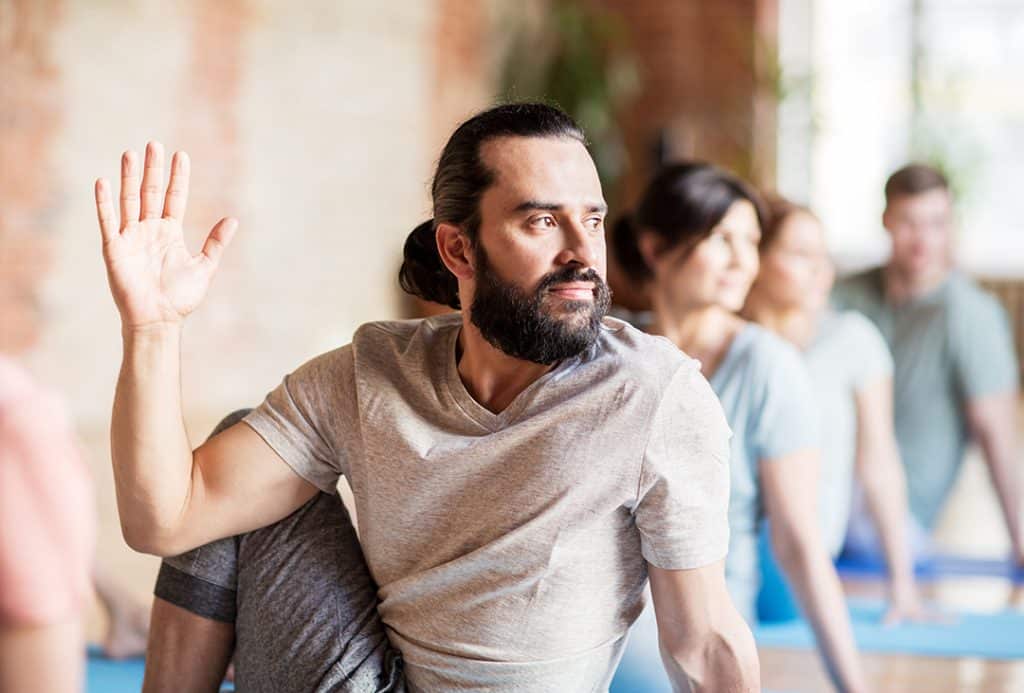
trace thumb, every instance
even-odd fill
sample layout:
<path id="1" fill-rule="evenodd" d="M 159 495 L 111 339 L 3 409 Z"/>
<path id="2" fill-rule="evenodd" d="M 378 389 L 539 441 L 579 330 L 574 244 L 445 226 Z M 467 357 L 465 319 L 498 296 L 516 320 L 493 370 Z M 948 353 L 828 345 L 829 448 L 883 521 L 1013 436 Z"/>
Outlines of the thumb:
<path id="1" fill-rule="evenodd" d="M 238 223 L 236 219 L 229 217 L 221 219 L 213 228 L 204 243 L 201 253 L 211 265 L 216 268 L 224 251 L 231 241 L 238 227 Z"/>

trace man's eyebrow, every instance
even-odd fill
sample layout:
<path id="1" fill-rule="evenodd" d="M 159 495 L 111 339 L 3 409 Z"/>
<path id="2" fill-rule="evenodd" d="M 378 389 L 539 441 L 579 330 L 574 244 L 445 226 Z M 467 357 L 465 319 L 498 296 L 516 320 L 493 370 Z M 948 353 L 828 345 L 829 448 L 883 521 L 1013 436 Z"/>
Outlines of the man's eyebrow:
<path id="1" fill-rule="evenodd" d="M 559 211 L 564 209 L 564 205 L 557 203 L 534 200 L 528 200 L 523 202 L 513 209 L 514 212 L 536 211 Z M 599 213 L 603 214 L 607 212 L 608 208 L 607 203 L 602 202 L 598 203 L 593 203 L 587 206 L 586 211 L 589 213 Z"/>

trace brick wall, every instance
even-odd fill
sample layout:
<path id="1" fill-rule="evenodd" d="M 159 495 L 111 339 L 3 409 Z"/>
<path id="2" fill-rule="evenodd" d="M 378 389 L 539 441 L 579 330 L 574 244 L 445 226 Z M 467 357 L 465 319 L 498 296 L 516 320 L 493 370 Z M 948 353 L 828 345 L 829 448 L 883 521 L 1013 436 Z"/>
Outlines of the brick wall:
<path id="1" fill-rule="evenodd" d="M 589 0 L 596 6 L 610 11 L 626 27 L 641 79 L 640 93 L 620 118 L 629 162 L 619 198 L 632 205 L 651 174 L 660 139 L 668 159 L 697 158 L 723 166 L 761 185 L 770 186 L 774 183 L 775 108 L 769 81 L 775 32 L 776 0 L 674 0 L 670 2 L 635 2 L 631 0 Z M 647 303 L 610 261 L 609 278 L 619 303 L 640 309 Z"/>
<path id="2" fill-rule="evenodd" d="M 314 1 L 291 5 L 265 0 L 95 3 L 87 0 L 0 0 L 0 349 L 18 354 L 40 379 L 65 394 L 97 482 L 101 553 L 114 572 L 137 576 L 139 592 L 148 591 L 155 562 L 124 549 L 116 518 L 107 442 L 110 406 L 120 360 L 119 322 L 106 284 L 92 200 L 92 182 L 99 175 L 117 181 L 119 152 L 155 138 L 192 154 L 193 183 L 185 234 L 194 249 L 220 216 L 236 215 L 242 224 L 204 306 L 187 322 L 183 355 L 186 422 L 194 441 L 200 441 L 223 414 L 236 407 L 255 405 L 283 375 L 311 356 L 348 341 L 355 326 L 373 318 L 398 317 L 401 305 L 395 277 L 402 240 L 426 210 L 426 182 L 439 126 L 433 117 L 438 8 L 435 3 Z"/>

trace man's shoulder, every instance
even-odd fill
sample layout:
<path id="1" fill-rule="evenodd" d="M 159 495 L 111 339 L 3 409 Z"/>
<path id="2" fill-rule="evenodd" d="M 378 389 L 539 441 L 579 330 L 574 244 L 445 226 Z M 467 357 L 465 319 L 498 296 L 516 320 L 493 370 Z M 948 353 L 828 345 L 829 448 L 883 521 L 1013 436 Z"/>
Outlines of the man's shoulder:
<path id="1" fill-rule="evenodd" d="M 882 265 L 845 276 L 837 281 L 833 289 L 833 298 L 865 301 L 863 300 L 880 301 L 884 295 L 884 269 Z"/>
<path id="2" fill-rule="evenodd" d="M 960 313 L 970 316 L 979 312 L 988 317 L 994 314 L 1002 314 L 1004 310 L 1001 303 L 993 294 L 986 290 L 975 281 L 961 272 L 954 272 L 949 279 L 947 287 L 946 298 L 950 307 Z"/>
<path id="3" fill-rule="evenodd" d="M 453 331 L 457 332 L 462 323 L 460 313 L 449 313 L 441 315 L 417 319 L 376 321 L 365 323 L 359 327 L 353 335 L 352 346 L 358 357 L 374 354 L 380 355 L 386 353 L 402 356 L 408 356 L 413 352 L 421 354 L 442 343 L 446 336 L 450 336 Z M 422 348 L 413 349 L 414 345 Z"/>
<path id="4" fill-rule="evenodd" d="M 673 343 L 665 337 L 649 334 L 618 318 L 606 317 L 602 324 L 600 337 L 596 346 L 597 358 L 613 360 L 617 366 L 628 372 L 630 377 L 657 382 L 662 382 L 669 379 L 684 366 L 696 366 L 697 362 L 685 354 Z"/>

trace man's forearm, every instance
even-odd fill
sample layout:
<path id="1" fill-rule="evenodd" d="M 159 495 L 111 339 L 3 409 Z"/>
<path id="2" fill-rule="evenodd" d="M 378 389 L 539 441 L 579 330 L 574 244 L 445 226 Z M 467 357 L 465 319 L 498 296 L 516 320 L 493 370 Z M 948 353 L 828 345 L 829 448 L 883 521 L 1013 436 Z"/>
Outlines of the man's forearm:
<path id="1" fill-rule="evenodd" d="M 993 481 L 1012 543 L 1019 560 L 1024 560 L 1024 528 L 1022 528 L 1021 505 L 1023 499 L 1021 473 L 1017 459 L 1017 441 L 1015 428 L 1017 416 L 1017 392 L 1003 396 L 994 397 L 980 406 L 976 404 L 969 407 L 975 436 L 981 448 Z"/>
<path id="2" fill-rule="evenodd" d="M 864 459 L 858 459 L 858 468 L 861 472 L 860 479 L 870 511 L 876 522 L 889 569 L 890 581 L 894 590 L 907 587 L 913 581 L 913 568 L 906 528 L 908 515 L 905 477 L 894 441 L 892 445 L 863 448 Z"/>
<path id="3" fill-rule="evenodd" d="M 128 544 L 139 551 L 157 553 L 172 531 L 184 508 L 191 490 L 192 452 L 183 424 L 180 388 L 180 326 L 162 326 L 123 332 L 124 353 L 114 401 L 111 430 L 111 447 L 118 506 L 123 533 Z"/>
<path id="4" fill-rule="evenodd" d="M 752 634 L 746 623 L 733 611 L 732 617 L 718 629 L 708 632 L 698 641 L 690 634 L 690 646 L 675 649 L 663 647 L 662 657 L 675 691 L 696 692 L 724 691 L 742 693 L 760 690 L 760 676 L 758 655 Z"/>

